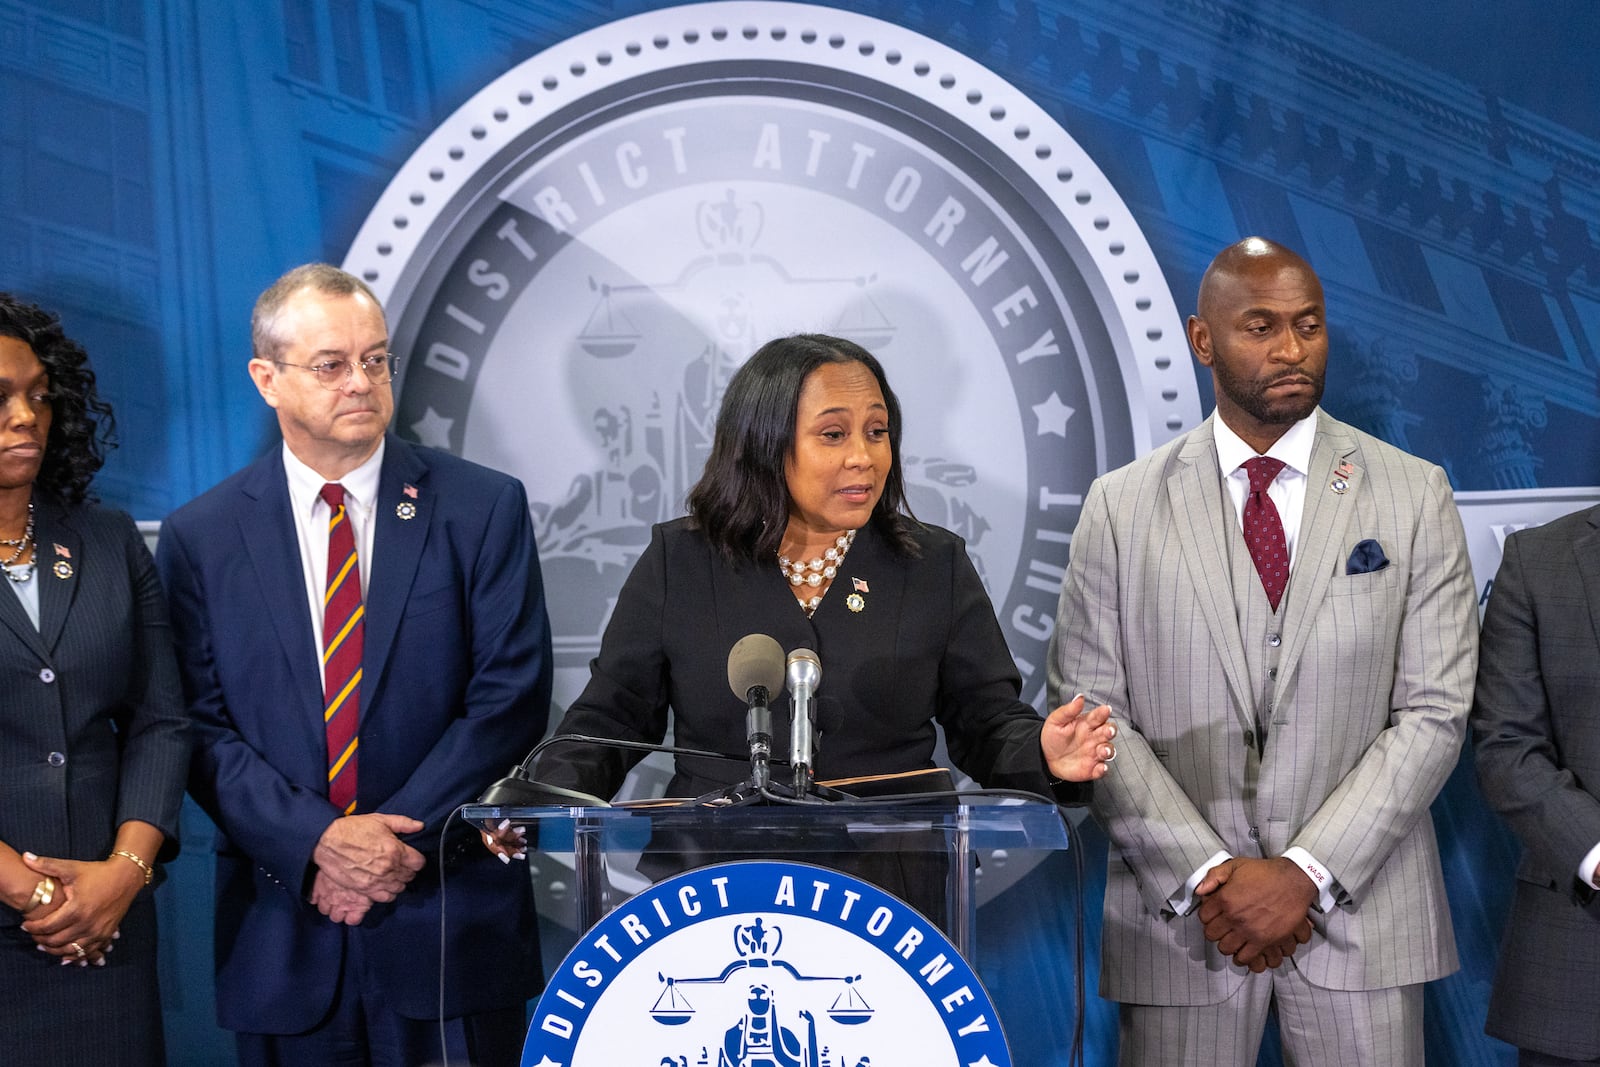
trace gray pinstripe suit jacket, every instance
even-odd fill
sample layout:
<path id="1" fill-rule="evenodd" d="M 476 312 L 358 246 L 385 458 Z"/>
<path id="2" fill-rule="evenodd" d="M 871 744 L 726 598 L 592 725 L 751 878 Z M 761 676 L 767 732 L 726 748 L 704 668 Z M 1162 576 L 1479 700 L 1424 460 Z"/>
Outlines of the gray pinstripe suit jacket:
<path id="1" fill-rule="evenodd" d="M 1102 948 L 1101 996 L 1131 1003 L 1181 1005 L 1216 1003 L 1233 993 L 1248 974 L 1205 941 L 1197 918 L 1173 916 L 1166 902 L 1211 855 L 1274 856 L 1301 845 L 1331 870 L 1342 890 L 1332 914 L 1314 917 L 1315 934 L 1290 963 L 1321 987 L 1359 991 L 1415 983 L 1446 975 L 1458 966 L 1429 806 L 1457 761 L 1471 695 L 1477 645 L 1474 590 L 1462 527 L 1443 471 L 1320 413 L 1293 571 L 1279 614 L 1282 647 L 1275 681 L 1251 679 L 1239 621 L 1244 613 L 1229 558 L 1251 564 L 1219 474 L 1211 420 L 1142 459 L 1097 480 L 1085 500 L 1062 593 L 1049 667 L 1057 699 L 1082 692 L 1113 707 L 1120 727 L 1119 758 L 1095 789 L 1093 809 L 1111 838 Z M 1351 548 L 1368 537 L 1378 541 L 1391 563 L 1375 573 L 1346 574 Z M 1264 746 L 1258 739 L 1256 692 L 1270 693 L 1271 718 Z M 1347 492 L 1333 492 L 1334 468 L 1348 462 Z"/>
<path id="2" fill-rule="evenodd" d="M 1478 775 L 1486 798 L 1505 818 L 1524 846 L 1489 1009 L 1487 1032 L 1519 1046 L 1562 1057 L 1587 1060 L 1600 1056 L 1600 1013 L 1595 1010 L 1593 987 L 1600 970 L 1600 895 L 1577 882 L 1579 862 L 1600 840 L 1600 543 L 1600 508 L 1593 508 L 1508 537 L 1483 624 L 1483 648 L 1472 720 Z"/>

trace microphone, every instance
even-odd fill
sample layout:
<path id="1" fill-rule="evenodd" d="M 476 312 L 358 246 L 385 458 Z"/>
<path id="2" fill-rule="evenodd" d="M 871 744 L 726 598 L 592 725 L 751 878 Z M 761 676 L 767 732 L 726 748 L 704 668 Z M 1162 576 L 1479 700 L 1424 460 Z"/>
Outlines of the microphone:
<path id="1" fill-rule="evenodd" d="M 812 791 L 812 762 L 815 748 L 814 697 L 821 678 L 820 660 L 816 652 L 802 647 L 789 652 L 786 664 L 786 675 L 791 697 L 791 764 L 794 770 L 793 789 L 796 797 L 804 797 Z"/>
<path id="2" fill-rule="evenodd" d="M 772 721 L 769 701 L 783 690 L 784 682 L 784 654 L 778 642 L 766 634 L 750 634 L 739 640 L 729 653 L 727 669 L 729 683 L 735 695 L 747 704 L 747 734 L 753 783 L 760 791 L 770 785 L 770 761 L 772 737 Z"/>

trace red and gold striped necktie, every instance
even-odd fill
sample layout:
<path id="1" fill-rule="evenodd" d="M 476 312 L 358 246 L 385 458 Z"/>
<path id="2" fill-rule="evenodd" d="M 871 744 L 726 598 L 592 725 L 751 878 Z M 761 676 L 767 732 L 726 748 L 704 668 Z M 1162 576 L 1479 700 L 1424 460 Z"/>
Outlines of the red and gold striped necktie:
<path id="1" fill-rule="evenodd" d="M 359 568 L 353 533 L 344 501 L 345 492 L 341 484 L 329 483 L 319 493 L 330 509 L 327 580 L 323 609 L 323 661 L 329 800 L 344 814 L 353 814 L 356 806 L 357 755 L 362 669 L 364 615 Z"/>

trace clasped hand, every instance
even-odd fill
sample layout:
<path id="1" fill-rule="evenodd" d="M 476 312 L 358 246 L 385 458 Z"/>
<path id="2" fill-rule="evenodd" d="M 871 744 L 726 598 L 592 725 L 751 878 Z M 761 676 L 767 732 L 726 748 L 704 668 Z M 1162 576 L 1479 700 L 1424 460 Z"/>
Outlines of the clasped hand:
<path id="1" fill-rule="evenodd" d="M 1256 973 L 1279 966 L 1300 945 L 1308 942 L 1313 932 L 1308 912 L 1318 893 L 1310 879 L 1294 862 L 1280 857 L 1272 859 L 1229 859 L 1209 870 L 1196 889 L 1196 895 L 1203 898 L 1197 914 L 1204 927 L 1204 936 L 1238 964 Z"/>
<path id="2" fill-rule="evenodd" d="M 140 869 L 119 856 L 100 861 L 74 861 L 23 853 L 22 859 L 33 872 L 54 878 L 59 888 L 52 904 L 33 909 L 21 926 L 42 951 L 61 959 L 64 964 L 101 965 L 115 938 L 120 936 L 118 927 L 145 881 Z"/>
<path id="3" fill-rule="evenodd" d="M 422 853 L 399 840 L 398 835 L 422 831 L 423 823 L 408 817 L 380 812 L 339 817 L 328 825 L 311 856 L 317 868 L 310 895 L 311 904 L 332 921 L 352 925 L 359 924 L 373 904 L 392 902 L 426 864 Z"/>

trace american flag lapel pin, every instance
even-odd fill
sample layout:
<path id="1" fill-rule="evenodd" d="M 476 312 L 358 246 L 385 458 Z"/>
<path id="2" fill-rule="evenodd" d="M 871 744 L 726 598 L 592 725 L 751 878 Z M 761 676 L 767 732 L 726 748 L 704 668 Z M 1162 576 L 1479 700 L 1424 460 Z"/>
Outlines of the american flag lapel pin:
<path id="1" fill-rule="evenodd" d="M 417 508 L 415 502 L 418 497 L 418 490 L 416 486 L 409 483 L 404 483 L 401 494 L 408 499 L 403 500 L 397 505 L 396 514 L 401 520 L 411 520 L 417 515 Z"/>
<path id="2" fill-rule="evenodd" d="M 1341 462 L 1335 470 L 1335 477 L 1329 486 L 1335 494 L 1342 495 L 1350 488 L 1348 480 L 1354 473 L 1353 465 L 1347 460 Z"/>
<path id="3" fill-rule="evenodd" d="M 58 543 L 51 543 L 57 559 L 53 566 L 52 571 L 58 579 L 65 580 L 71 578 L 74 572 L 70 562 L 71 554 L 69 549 Z"/>
<path id="4" fill-rule="evenodd" d="M 846 605 L 850 611 L 858 613 L 864 610 L 865 604 L 864 593 L 870 592 L 868 584 L 865 580 L 855 577 L 851 577 L 853 592 L 846 599 Z"/>

